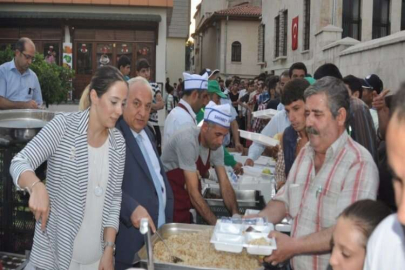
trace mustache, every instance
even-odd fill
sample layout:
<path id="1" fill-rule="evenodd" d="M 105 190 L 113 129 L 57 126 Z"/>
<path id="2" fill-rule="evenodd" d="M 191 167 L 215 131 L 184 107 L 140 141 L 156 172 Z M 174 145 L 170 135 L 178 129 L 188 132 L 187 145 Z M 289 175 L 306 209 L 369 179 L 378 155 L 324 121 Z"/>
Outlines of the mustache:
<path id="1" fill-rule="evenodd" d="M 306 130 L 307 134 L 318 135 L 319 135 L 319 132 L 315 129 L 312 127 L 306 127 Z"/>

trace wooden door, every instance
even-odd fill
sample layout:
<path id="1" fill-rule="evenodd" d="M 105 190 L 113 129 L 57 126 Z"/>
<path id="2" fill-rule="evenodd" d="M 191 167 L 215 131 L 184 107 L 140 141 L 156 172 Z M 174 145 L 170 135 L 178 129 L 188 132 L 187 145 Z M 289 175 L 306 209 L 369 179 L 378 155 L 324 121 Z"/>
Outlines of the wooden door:
<path id="1" fill-rule="evenodd" d="M 73 94 L 73 99 L 80 99 L 82 93 L 85 88 L 89 83 L 93 74 L 93 70 L 95 69 L 94 65 L 95 61 L 94 62 L 95 55 L 94 46 L 93 42 L 74 42 L 74 49 L 75 57 L 74 55 L 75 63 L 74 68 L 76 71 L 76 77 L 73 81 L 73 85 L 75 90 Z"/>

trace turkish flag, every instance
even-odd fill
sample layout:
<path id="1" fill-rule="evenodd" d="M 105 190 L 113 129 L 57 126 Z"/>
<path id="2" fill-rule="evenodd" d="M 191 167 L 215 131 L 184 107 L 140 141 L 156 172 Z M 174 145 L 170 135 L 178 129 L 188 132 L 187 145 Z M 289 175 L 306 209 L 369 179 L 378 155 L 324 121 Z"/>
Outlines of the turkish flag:
<path id="1" fill-rule="evenodd" d="M 293 17 L 292 24 L 292 49 L 293 51 L 298 49 L 298 21 L 299 17 L 298 16 L 294 18 Z"/>

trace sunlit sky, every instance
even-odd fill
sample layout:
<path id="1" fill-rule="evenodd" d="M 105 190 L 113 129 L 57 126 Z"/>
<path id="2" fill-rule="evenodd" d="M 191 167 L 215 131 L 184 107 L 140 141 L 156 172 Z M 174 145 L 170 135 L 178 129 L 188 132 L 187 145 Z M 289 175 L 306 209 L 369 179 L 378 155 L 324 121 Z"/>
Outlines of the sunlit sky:
<path id="1" fill-rule="evenodd" d="M 193 33 L 194 33 L 195 29 L 195 22 L 194 18 L 193 18 L 196 11 L 196 6 L 202 1 L 200 0 L 191 0 L 191 18 L 190 31 L 190 35 Z M 189 40 L 193 40 L 191 37 L 191 35 L 189 39 Z"/>

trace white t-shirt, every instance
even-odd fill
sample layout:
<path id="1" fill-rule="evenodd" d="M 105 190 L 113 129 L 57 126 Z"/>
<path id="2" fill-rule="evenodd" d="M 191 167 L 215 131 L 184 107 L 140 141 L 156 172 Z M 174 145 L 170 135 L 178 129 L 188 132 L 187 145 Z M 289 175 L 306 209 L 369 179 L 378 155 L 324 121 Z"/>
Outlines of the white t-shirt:
<path id="1" fill-rule="evenodd" d="M 175 133 L 164 147 L 161 158 L 165 171 L 167 172 L 171 170 L 179 168 L 183 170 L 193 172 L 197 171 L 196 162 L 200 156 L 202 161 L 206 165 L 208 160 L 209 150 L 201 145 L 200 146 L 199 140 L 200 128 L 194 126 L 190 126 Z M 210 159 L 209 161 L 211 166 L 224 166 L 224 154 L 223 147 L 219 147 L 217 150 L 211 150 Z"/>
<path id="2" fill-rule="evenodd" d="M 88 183 L 84 215 L 81 226 L 74 242 L 72 261 L 76 263 L 85 265 L 92 264 L 100 260 L 102 255 L 101 238 L 102 221 L 104 201 L 107 186 L 109 170 L 109 150 L 108 152 L 109 139 L 107 138 L 103 145 L 98 148 L 94 148 L 89 145 L 88 148 Z M 96 196 L 95 189 L 97 186 L 101 187 L 103 191 L 101 196 Z M 70 269 L 76 268 L 72 265 L 71 265 Z"/>
<path id="3" fill-rule="evenodd" d="M 182 98 L 179 103 L 180 104 L 187 108 L 188 112 L 182 108 L 178 106 L 171 110 L 167 117 L 165 121 L 164 128 L 163 145 L 165 145 L 169 140 L 175 132 L 180 130 L 183 128 L 191 126 L 197 126 L 196 119 L 196 115 L 189 104 L 185 101 Z"/>
<path id="4" fill-rule="evenodd" d="M 375 109 L 371 108 L 373 109 L 370 109 L 370 114 L 371 114 L 375 129 L 377 131 L 379 127 L 378 113 Z"/>
<path id="5" fill-rule="evenodd" d="M 386 218 L 380 223 L 371 236 L 367 244 L 367 252 L 364 266 L 364 270 L 380 270 L 384 269 L 395 270 L 405 270 L 405 247 L 404 226 L 399 222 L 397 214 L 392 214 Z"/>

